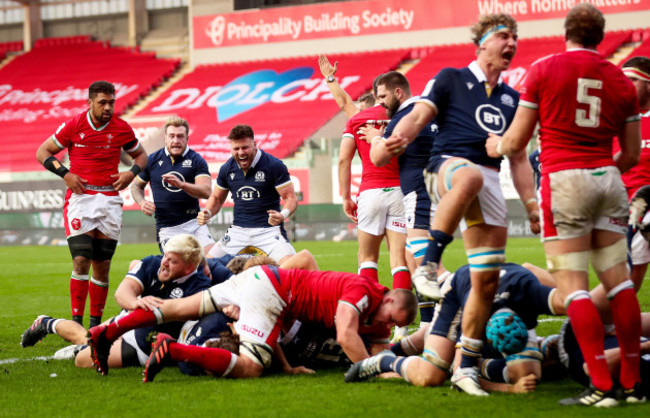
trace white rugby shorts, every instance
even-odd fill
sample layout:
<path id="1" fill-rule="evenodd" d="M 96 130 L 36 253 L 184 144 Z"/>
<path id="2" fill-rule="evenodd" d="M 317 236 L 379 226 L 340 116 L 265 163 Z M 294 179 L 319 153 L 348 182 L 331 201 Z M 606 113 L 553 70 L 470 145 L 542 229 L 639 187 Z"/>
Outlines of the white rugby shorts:
<path id="1" fill-rule="evenodd" d="M 294 255 L 296 252 L 292 245 L 283 235 L 280 226 L 274 226 L 266 228 L 245 228 L 233 225 L 228 229 L 226 233 L 209 252 L 209 256 L 218 257 L 228 254 L 232 255 L 259 254 L 266 255 L 278 261 L 287 256 Z"/>
<path id="2" fill-rule="evenodd" d="M 477 165 L 476 167 L 481 171 L 483 178 L 483 186 L 474 200 L 468 208 L 460 224 L 460 228 L 461 232 L 474 225 L 483 224 L 502 227 L 508 227 L 506 202 L 503 195 L 500 183 L 498 171 L 488 167 Z"/>
<path id="3" fill-rule="evenodd" d="M 191 220 L 176 226 L 161 228 L 158 233 L 159 243 L 164 248 L 165 243 L 174 236 L 181 234 L 189 234 L 195 237 L 203 248 L 215 242 L 210 233 L 207 225 L 199 225 L 197 219 L 191 219 Z"/>
<path id="4" fill-rule="evenodd" d="M 65 200 L 63 212 L 66 234 L 68 238 L 84 234 L 95 229 L 100 231 L 111 239 L 115 240 L 119 240 L 122 223 L 122 210 L 123 200 L 119 195 L 109 196 L 101 193 L 93 194 L 74 194 L 69 189 Z"/>
<path id="5" fill-rule="evenodd" d="M 358 195 L 357 202 L 357 209 L 358 229 L 369 234 L 377 236 L 383 235 L 386 229 L 402 233 L 406 233 L 406 227 L 404 215 L 403 195 L 399 187 L 393 188 L 378 188 L 365 190 Z"/>
<path id="6" fill-rule="evenodd" d="M 214 286 L 207 290 L 212 301 L 221 309 L 229 305 L 237 305 L 240 309 L 239 319 L 234 326 L 236 331 L 240 336 L 241 341 L 266 346 L 270 351 L 274 349 L 280 330 L 280 324 L 278 320 L 287 305 L 277 292 L 270 280 L 275 280 L 268 277 L 261 267 L 257 266 L 250 268 L 222 283 Z M 258 363 L 259 361 L 246 350 L 242 350 L 240 354 L 246 355 Z M 270 363 L 261 365 L 267 368 L 270 364 L 271 356 L 264 360 Z"/>
<path id="7" fill-rule="evenodd" d="M 629 214 L 627 195 L 618 170 L 615 166 L 609 166 L 593 169 L 569 169 L 542 175 L 540 188 L 543 240 L 566 239 L 580 237 L 589 233 L 594 229 L 604 230 L 626 234 Z"/>

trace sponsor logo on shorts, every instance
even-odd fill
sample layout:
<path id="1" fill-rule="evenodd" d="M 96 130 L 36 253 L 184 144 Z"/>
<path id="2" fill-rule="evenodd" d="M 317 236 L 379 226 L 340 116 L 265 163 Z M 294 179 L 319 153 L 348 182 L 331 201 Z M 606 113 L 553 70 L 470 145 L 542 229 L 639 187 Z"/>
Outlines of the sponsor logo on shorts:
<path id="1" fill-rule="evenodd" d="M 75 230 L 79 230 L 81 227 L 81 221 L 77 218 L 76 218 L 72 220 L 70 224 L 71 224 L 71 227 Z"/>
<path id="2" fill-rule="evenodd" d="M 610 216 L 609 221 L 610 224 L 619 226 L 626 227 L 628 223 L 628 218 L 626 217 L 622 217 L 614 218 L 616 217 L 611 217 Z"/>
<path id="3" fill-rule="evenodd" d="M 404 222 L 394 221 L 393 220 L 392 225 L 396 227 L 405 228 L 406 226 L 406 224 Z"/>
<path id="4" fill-rule="evenodd" d="M 246 332 L 247 333 L 259 336 L 260 338 L 264 338 L 265 333 L 250 326 L 246 325 L 242 325 L 242 331 Z"/>

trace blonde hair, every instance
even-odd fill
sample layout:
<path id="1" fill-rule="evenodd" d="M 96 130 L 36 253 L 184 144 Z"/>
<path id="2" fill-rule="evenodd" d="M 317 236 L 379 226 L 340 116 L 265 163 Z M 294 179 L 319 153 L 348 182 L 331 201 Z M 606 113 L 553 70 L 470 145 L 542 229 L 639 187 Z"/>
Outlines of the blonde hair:
<path id="1" fill-rule="evenodd" d="M 504 26 L 510 30 L 515 37 L 517 36 L 517 22 L 512 16 L 505 14 L 487 14 L 480 17 L 478 22 L 472 26 L 470 30 L 472 34 L 471 40 L 475 45 L 479 46 L 481 40 L 488 31 L 499 26 Z"/>
<path id="2" fill-rule="evenodd" d="M 166 136 L 167 132 L 167 128 L 170 126 L 179 127 L 183 126 L 186 130 L 186 135 L 190 136 L 189 135 L 189 125 L 188 121 L 180 117 L 176 116 L 171 116 L 173 117 L 168 118 L 164 126 L 164 133 Z"/>
<path id="3" fill-rule="evenodd" d="M 180 255 L 184 262 L 193 264 L 198 267 L 203 259 L 203 250 L 199 242 L 194 236 L 187 234 L 181 234 L 173 237 L 167 241 L 164 246 L 164 253 L 173 252 Z"/>

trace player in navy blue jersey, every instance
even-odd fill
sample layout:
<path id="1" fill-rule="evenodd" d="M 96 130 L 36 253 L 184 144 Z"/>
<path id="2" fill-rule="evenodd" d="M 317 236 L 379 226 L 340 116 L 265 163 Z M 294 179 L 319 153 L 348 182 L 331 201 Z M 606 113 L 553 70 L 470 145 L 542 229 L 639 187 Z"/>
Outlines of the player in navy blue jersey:
<path id="1" fill-rule="evenodd" d="M 462 356 L 461 365 L 452 379 L 452 385 L 470 394 L 484 396 L 488 394 L 479 387 L 477 378 L 482 332 L 489 317 L 500 268 L 505 259 L 505 248 L 507 237 L 507 210 L 499 182 L 499 171 L 501 160 L 486 156 L 485 144 L 489 133 L 504 132 L 512 121 L 520 95 L 501 80 L 501 72 L 508 69 L 517 47 L 517 24 L 510 15 L 483 15 L 472 28 L 473 40 L 477 47 L 477 57 L 467 68 L 445 68 L 430 81 L 411 112 L 398 123 L 385 145 L 389 151 L 400 154 L 434 118 L 438 127 L 425 177 L 428 192 L 437 209 L 430 231 L 430 240 L 424 260 L 413 276 L 413 284 L 419 293 L 435 300 L 441 297 L 435 274 L 445 248 L 453 239 L 452 233 L 460 226 L 470 267 L 473 285 L 463 317 Z M 531 168 L 525 150 L 510 157 L 510 166 L 515 187 L 526 206 L 533 232 L 539 232 L 539 209 L 536 200 Z"/>
<path id="2" fill-rule="evenodd" d="M 370 157 L 374 165 L 381 166 L 389 163 L 392 158 L 398 158 L 400 185 L 403 195 L 407 233 L 407 250 L 413 256 L 414 260 L 409 262 L 409 267 L 412 273 L 416 265 L 420 264 L 425 254 L 427 248 L 430 223 L 435 213 L 435 208 L 426 190 L 423 173 L 429 158 L 429 153 L 434 140 L 434 133 L 437 128 L 435 124 L 425 126 L 419 133 L 415 140 L 409 144 L 404 153 L 397 157 L 386 149 L 385 139 L 390 137 L 397 123 L 412 110 L 415 103 L 420 97 L 412 97 L 409 83 L 406 77 L 399 72 L 393 71 L 382 75 L 376 80 L 378 101 L 387 111 L 387 115 L 391 119 L 383 133 L 369 126 L 361 128 L 363 135 L 367 141 L 371 141 Z M 427 300 L 420 300 L 420 326 L 425 328 L 432 319 L 434 302 Z"/>
<path id="3" fill-rule="evenodd" d="M 246 124 L 233 127 L 229 135 L 232 156 L 220 169 L 215 187 L 204 209 L 197 217 L 199 224 L 205 225 L 211 217 L 220 211 L 230 191 L 234 204 L 234 223 L 208 254 L 215 257 L 231 254 L 260 253 L 271 257 L 280 263 L 295 253 L 286 235 L 283 223 L 297 209 L 297 199 L 287 167 L 280 160 L 257 148 L 252 128 Z M 284 203 L 284 207 L 280 206 L 281 198 Z"/>
<path id="4" fill-rule="evenodd" d="M 569 376 L 574 380 L 584 386 L 589 386 L 590 381 L 584 357 L 576 339 L 571 323 L 567 319 L 563 324 L 558 335 L 546 337 L 552 341 L 557 340 L 557 350 L 552 351 L 555 356 L 555 360 L 561 363 L 568 371 Z M 639 399 L 642 402 L 650 396 L 650 313 L 641 313 L 642 332 L 641 343 L 640 371 L 641 381 L 639 393 L 643 398 Z M 620 361 L 621 353 L 618 340 L 615 335 L 606 335 L 604 340 L 605 356 L 610 370 L 612 370 L 615 378 L 619 379 Z"/>
<path id="5" fill-rule="evenodd" d="M 131 185 L 131 194 L 143 213 L 148 216 L 155 216 L 157 237 L 161 251 L 166 241 L 175 235 L 182 233 L 192 234 L 199 240 L 206 253 L 215 244 L 206 225 L 198 225 L 196 217 L 200 211 L 199 199 L 208 199 L 211 191 L 211 178 L 206 161 L 197 153 L 188 147 L 189 125 L 186 120 L 178 117 L 171 117 L 164 126 L 165 146 L 149 156 L 148 164 Z M 153 202 L 145 199 L 144 192 L 146 184 L 150 183 L 153 196 Z"/>
<path id="6" fill-rule="evenodd" d="M 139 308 L 151 310 L 161 305 L 164 300 L 185 297 L 209 288 L 211 284 L 210 279 L 197 269 L 203 258 L 202 249 L 198 241 L 192 235 L 182 234 L 174 237 L 167 242 L 164 256 L 152 255 L 132 263 L 128 272 L 116 291 L 115 296 L 117 302 L 124 312 Z M 55 333 L 79 347 L 71 348 L 77 351 L 74 362 L 78 367 L 93 367 L 90 352 L 86 347 L 87 331 L 79 324 L 73 321 L 40 315 L 23 335 L 21 343 L 23 347 L 33 346 L 48 334 Z M 119 367 L 143 365 L 149 355 L 151 344 L 146 338 L 152 330 L 161 331 L 177 336 L 181 329 L 183 322 L 176 322 L 169 325 L 144 328 L 126 334 L 111 347 L 109 362 L 113 367 Z"/>
<path id="7" fill-rule="evenodd" d="M 463 309 L 467 304 L 472 284 L 470 273 L 471 266 L 465 265 L 443 283 L 442 290 L 443 296 L 436 310 L 432 324 L 426 332 L 418 331 L 424 335 L 424 351 L 422 357 L 414 355 L 421 353 L 422 344 L 414 341 L 422 335 L 415 334 L 392 348 L 401 355 L 390 353 L 384 353 L 358 363 L 347 373 L 346 382 L 365 380 L 384 372 L 396 372 L 409 382 L 417 386 L 438 386 L 443 384 L 447 378 L 456 353 L 456 344 L 459 339 Z M 522 319 L 529 331 L 529 341 L 524 351 L 507 357 L 505 371 L 503 362 L 482 361 L 481 376 L 492 381 L 481 381 L 481 386 L 487 390 L 527 392 L 534 389 L 535 383 L 541 376 L 541 355 L 534 330 L 537 324 L 538 314 L 559 315 L 565 312 L 559 293 L 553 288 L 541 284 L 532 272 L 516 264 L 506 263 L 501 266 L 498 285 L 491 313 L 506 308 L 512 310 Z M 489 346 L 484 346 L 481 355 L 485 357 L 502 357 Z M 512 386 L 502 384 L 507 382 L 511 382 Z"/>

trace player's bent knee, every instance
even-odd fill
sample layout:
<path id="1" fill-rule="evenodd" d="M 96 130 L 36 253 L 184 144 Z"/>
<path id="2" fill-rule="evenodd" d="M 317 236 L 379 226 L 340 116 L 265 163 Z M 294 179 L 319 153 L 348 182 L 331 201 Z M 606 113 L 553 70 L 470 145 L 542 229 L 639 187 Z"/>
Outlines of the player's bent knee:
<path id="1" fill-rule="evenodd" d="M 90 368 L 94 367 L 94 365 L 91 357 L 90 348 L 86 347 L 76 355 L 75 360 L 75 367 L 80 368 Z"/>
<path id="2" fill-rule="evenodd" d="M 88 235 L 82 234 L 83 235 L 78 235 L 68 238 L 68 244 L 71 255 L 73 259 L 77 257 L 82 257 L 89 260 L 93 258 L 93 238 Z"/>
<path id="3" fill-rule="evenodd" d="M 111 260 L 115 252 L 117 244 L 117 240 L 105 239 L 94 239 L 92 242 L 92 259 L 96 261 L 104 261 Z"/>
<path id="4" fill-rule="evenodd" d="M 547 261 L 547 269 L 551 274 L 559 270 L 568 270 L 588 273 L 590 251 L 582 251 L 580 252 L 574 252 L 549 256 L 546 257 Z"/>
<path id="5" fill-rule="evenodd" d="M 612 245 L 592 250 L 591 255 L 592 265 L 595 271 L 598 275 L 619 264 L 627 261 L 627 254 L 628 248 L 625 239 L 621 239 Z"/>

